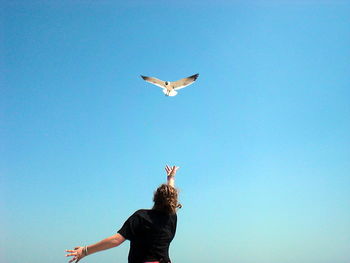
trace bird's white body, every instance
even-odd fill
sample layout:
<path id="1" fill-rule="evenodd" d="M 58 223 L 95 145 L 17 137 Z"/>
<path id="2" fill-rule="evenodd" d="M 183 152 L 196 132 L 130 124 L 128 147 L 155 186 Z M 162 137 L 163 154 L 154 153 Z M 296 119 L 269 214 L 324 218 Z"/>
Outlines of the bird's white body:
<path id="1" fill-rule="evenodd" d="M 173 90 L 168 90 L 164 88 L 163 91 L 163 93 L 167 96 L 175 96 L 179 93 L 178 92 L 172 89 Z"/>

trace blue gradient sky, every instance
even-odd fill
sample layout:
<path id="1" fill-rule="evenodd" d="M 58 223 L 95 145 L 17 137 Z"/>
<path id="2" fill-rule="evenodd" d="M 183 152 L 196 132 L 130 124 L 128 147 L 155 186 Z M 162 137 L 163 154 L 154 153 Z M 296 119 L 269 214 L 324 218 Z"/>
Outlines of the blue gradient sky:
<path id="1" fill-rule="evenodd" d="M 53 1 L 32 1 L 31 5 L 20 1 L 1 1 L 0 16 L 1 27 L 0 56 L 0 125 L 1 225 L 0 245 L 1 263 L 65 262 L 64 249 L 96 242 L 115 233 L 130 214 L 137 209 L 151 207 L 153 190 L 165 180 L 163 166 L 167 163 L 181 166 L 177 179 L 183 208 L 179 213 L 178 231 L 170 251 L 173 262 L 300 263 L 349 263 L 350 226 L 350 1 L 270 1 L 180 1 L 170 4 L 165 1 L 101 1 L 98 5 L 92 1 L 61 1 L 59 5 Z M 183 90 L 175 97 L 165 97 L 160 89 L 142 81 L 139 74 L 174 80 L 200 72 L 200 76 L 195 84 Z M 127 262 L 128 244 L 124 243 L 121 247 L 90 256 L 81 262 Z"/>

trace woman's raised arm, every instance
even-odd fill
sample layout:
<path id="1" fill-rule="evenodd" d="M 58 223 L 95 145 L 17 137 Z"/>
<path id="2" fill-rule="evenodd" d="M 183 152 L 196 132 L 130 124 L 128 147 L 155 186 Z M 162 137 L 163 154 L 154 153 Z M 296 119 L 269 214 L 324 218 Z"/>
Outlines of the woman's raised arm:
<path id="1" fill-rule="evenodd" d="M 180 167 L 175 166 L 171 167 L 168 167 L 170 166 L 166 165 L 165 168 L 167 175 L 167 184 L 173 187 L 175 187 L 175 176 L 177 171 Z"/>

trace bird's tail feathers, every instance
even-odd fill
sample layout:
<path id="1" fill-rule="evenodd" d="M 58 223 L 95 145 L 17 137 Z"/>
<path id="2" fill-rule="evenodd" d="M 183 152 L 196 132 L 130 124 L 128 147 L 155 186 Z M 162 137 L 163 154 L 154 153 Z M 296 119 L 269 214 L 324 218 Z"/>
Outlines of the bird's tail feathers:
<path id="1" fill-rule="evenodd" d="M 169 94 L 167 95 L 170 96 L 176 96 L 178 92 L 174 90 L 171 90 Z"/>

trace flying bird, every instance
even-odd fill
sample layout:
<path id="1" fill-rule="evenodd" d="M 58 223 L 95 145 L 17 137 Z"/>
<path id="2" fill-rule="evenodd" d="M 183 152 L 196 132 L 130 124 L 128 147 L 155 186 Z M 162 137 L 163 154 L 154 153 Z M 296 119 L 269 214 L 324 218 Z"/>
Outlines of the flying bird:
<path id="1" fill-rule="evenodd" d="M 173 82 L 163 81 L 159 79 L 153 77 L 141 76 L 144 80 L 157 86 L 163 89 L 163 93 L 167 96 L 174 96 L 178 94 L 177 90 L 181 89 L 191 84 L 198 78 L 199 74 L 196 74 L 189 77 L 178 80 Z"/>

